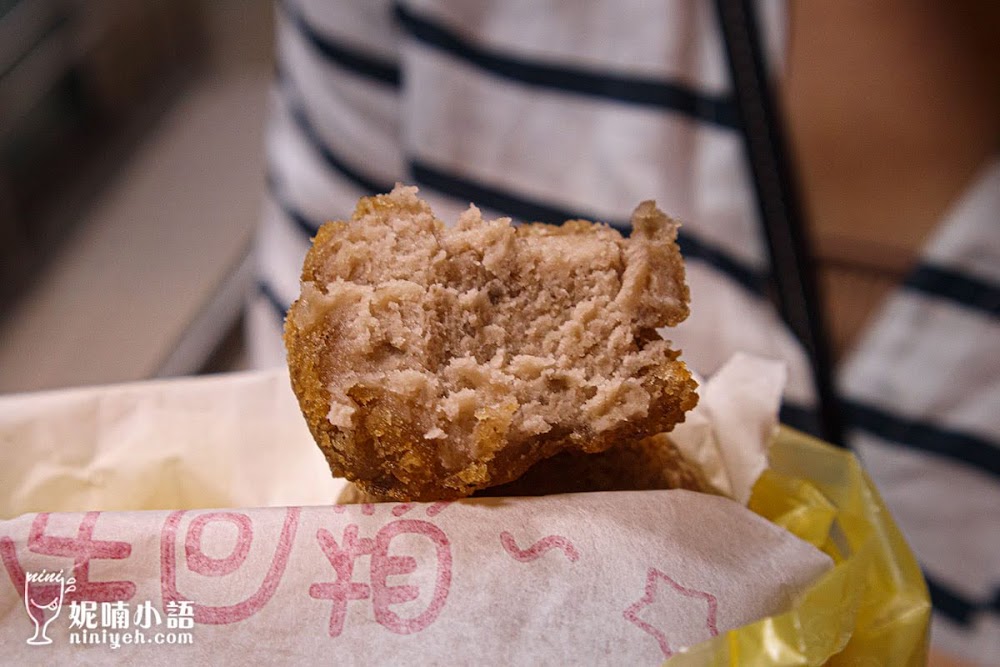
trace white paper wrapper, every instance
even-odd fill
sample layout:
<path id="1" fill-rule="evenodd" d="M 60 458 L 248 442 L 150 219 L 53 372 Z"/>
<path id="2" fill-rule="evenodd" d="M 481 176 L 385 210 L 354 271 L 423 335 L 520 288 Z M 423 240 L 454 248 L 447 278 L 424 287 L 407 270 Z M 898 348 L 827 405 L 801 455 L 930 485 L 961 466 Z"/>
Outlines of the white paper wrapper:
<path id="1" fill-rule="evenodd" d="M 305 428 L 283 373 L 257 374 L 12 397 L 0 400 L 0 467 L 6 517 L 29 511 L 91 511 L 84 514 L 29 514 L 0 523 L 0 633 L 6 657 L 21 664 L 73 661 L 97 664 L 233 661 L 250 664 L 318 660 L 348 663 L 495 664 L 657 664 L 683 647 L 782 609 L 831 564 L 825 555 L 726 498 L 680 491 L 581 494 L 530 499 L 486 499 L 447 504 L 328 505 L 339 491 Z M 743 503 L 763 465 L 784 373 L 775 364 L 737 357 L 703 387 L 701 406 L 676 437 L 685 452 L 697 451 L 714 484 Z M 37 604 L 57 600 L 60 614 L 38 635 L 26 609 L 25 590 Z M 319 507 L 192 511 L 188 508 L 311 504 Z M 70 587 L 28 580 L 57 572 L 76 579 Z M 52 640 L 48 645 L 28 645 L 31 638 Z M 102 512 L 155 508 L 174 510 Z"/>
<path id="2" fill-rule="evenodd" d="M 738 352 L 707 381 L 700 380 L 700 402 L 670 434 L 686 458 L 697 463 L 706 474 L 709 482 L 721 493 L 745 505 L 748 501 L 754 484 L 767 465 L 767 448 L 778 428 L 777 415 L 786 378 L 786 369 L 783 364 L 765 360 Z"/>
<path id="3" fill-rule="evenodd" d="M 287 372 L 267 371 L 192 379 L 181 379 L 0 397 L 0 519 L 34 511 L 173 509 L 328 504 L 334 500 L 345 482 L 332 479 L 323 456 L 313 441 L 290 388 Z"/>
<path id="4" fill-rule="evenodd" d="M 212 511 L 29 515 L 0 526 L 0 549 L 7 572 L 0 587 L 0 635 L 6 658 L 20 664 L 78 661 L 105 665 L 109 657 L 142 664 L 231 662 L 263 664 L 312 660 L 368 664 L 656 664 L 682 648 L 781 609 L 830 564 L 823 554 L 729 500 L 682 491 L 584 494 L 536 499 L 486 499 L 439 505 L 400 505 Z M 170 600 L 193 601 L 191 645 L 97 645 L 84 648 L 70 642 L 90 637 L 70 622 L 72 601 L 125 601 L 131 619 L 146 599 L 165 612 Z M 89 565 L 89 572 L 77 571 L 76 590 L 64 596 L 62 613 L 50 627 L 51 646 L 26 645 L 34 630 L 25 609 L 19 571 L 73 570 L 72 553 Z M 28 587 L 42 603 L 57 597 L 57 591 Z M 167 634 L 166 624 L 155 624 L 142 635 Z"/>

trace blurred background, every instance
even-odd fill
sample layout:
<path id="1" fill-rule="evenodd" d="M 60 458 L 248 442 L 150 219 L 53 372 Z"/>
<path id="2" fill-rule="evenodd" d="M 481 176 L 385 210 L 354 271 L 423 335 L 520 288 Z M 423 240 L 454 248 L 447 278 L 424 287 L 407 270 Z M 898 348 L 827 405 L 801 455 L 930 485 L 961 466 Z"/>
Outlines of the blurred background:
<path id="1" fill-rule="evenodd" d="M 1 0 L 0 5 L 0 393 L 122 381 L 242 367 L 239 327 L 244 295 L 254 282 L 248 256 L 251 235 L 259 216 L 263 179 L 263 134 L 273 55 L 273 6 L 268 0 Z"/>
<path id="2" fill-rule="evenodd" d="M 0 392 L 16 392 L 243 368 L 248 364 L 241 338 L 242 302 L 254 280 L 248 252 L 263 198 L 264 130 L 273 65 L 274 5 L 266 0 L 0 0 Z M 843 356 L 887 293 L 911 268 L 931 230 L 1000 144 L 1000 62 L 995 39 L 1000 23 L 1000 3 L 948 2 L 802 3 L 789 12 L 787 66 L 782 92 L 812 227 L 834 357 Z"/>

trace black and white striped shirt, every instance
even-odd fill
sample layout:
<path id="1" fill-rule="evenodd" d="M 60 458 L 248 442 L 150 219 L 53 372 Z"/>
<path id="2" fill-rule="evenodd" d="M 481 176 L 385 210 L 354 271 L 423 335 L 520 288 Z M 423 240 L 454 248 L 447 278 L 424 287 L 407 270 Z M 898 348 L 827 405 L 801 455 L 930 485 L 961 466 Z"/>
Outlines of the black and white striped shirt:
<path id="1" fill-rule="evenodd" d="M 651 198 L 684 225 L 680 235 L 693 302 L 691 318 L 669 334 L 694 370 L 709 375 L 737 350 L 784 360 L 790 372 L 782 419 L 811 431 L 816 397 L 807 356 L 765 294 L 770 270 L 765 240 L 758 221 L 718 26 L 710 2 L 622 0 L 469 0 L 356 1 L 292 0 L 279 5 L 277 73 L 268 148 L 268 196 L 258 238 L 259 290 L 250 307 L 251 343 L 257 365 L 284 364 L 280 333 L 283 314 L 297 294 L 300 263 L 320 222 L 348 218 L 359 196 L 388 191 L 398 181 L 417 185 L 440 218 L 453 221 L 473 201 L 488 215 L 557 223 L 573 218 L 601 219 L 627 232 L 628 213 L 639 201 Z M 983 657 L 1000 645 L 1000 450 L 1000 326 L 1000 268 L 996 213 L 1000 208 L 1000 172 L 996 168 L 942 226 L 921 267 L 888 305 L 841 374 L 857 445 L 928 572 L 944 646 L 958 654 Z M 780 66 L 784 44 L 784 4 L 776 0 L 759 4 L 771 66 Z"/>

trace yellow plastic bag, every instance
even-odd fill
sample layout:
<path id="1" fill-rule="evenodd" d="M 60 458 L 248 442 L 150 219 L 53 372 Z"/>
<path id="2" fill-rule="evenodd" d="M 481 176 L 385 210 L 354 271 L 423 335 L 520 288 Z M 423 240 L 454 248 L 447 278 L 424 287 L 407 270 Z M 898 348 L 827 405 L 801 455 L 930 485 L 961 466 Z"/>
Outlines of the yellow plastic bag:
<path id="1" fill-rule="evenodd" d="M 783 426 L 770 451 L 771 467 L 755 485 L 749 508 L 821 549 L 832 558 L 836 566 L 797 600 L 792 610 L 728 632 L 670 658 L 667 667 L 743 665 L 901 665 L 925 665 L 931 607 L 927 588 L 915 559 L 873 485 L 852 454 Z"/>

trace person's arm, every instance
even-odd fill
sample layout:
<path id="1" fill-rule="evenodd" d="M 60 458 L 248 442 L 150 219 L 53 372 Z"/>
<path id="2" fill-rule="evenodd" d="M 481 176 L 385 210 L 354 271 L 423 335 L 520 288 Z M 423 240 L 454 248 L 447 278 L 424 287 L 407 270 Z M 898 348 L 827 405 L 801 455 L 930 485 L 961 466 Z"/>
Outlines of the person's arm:
<path id="1" fill-rule="evenodd" d="M 877 3 L 849 0 L 831 3 L 790 3 L 789 46 L 783 93 L 821 271 L 826 291 L 834 345 L 838 353 L 847 351 L 869 315 L 912 266 L 930 232 L 983 165 L 1000 147 L 1000 6 L 992 1 L 892 0 Z"/>

